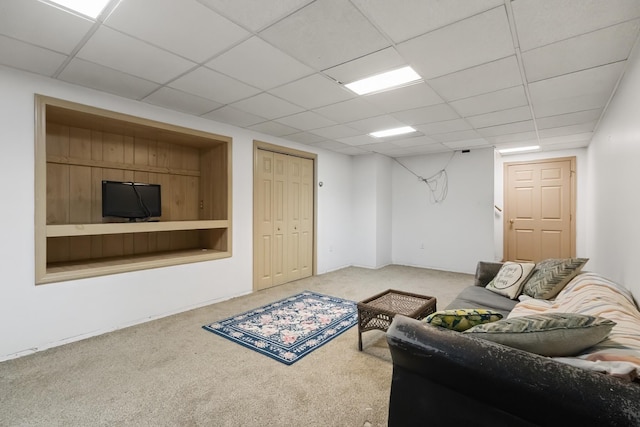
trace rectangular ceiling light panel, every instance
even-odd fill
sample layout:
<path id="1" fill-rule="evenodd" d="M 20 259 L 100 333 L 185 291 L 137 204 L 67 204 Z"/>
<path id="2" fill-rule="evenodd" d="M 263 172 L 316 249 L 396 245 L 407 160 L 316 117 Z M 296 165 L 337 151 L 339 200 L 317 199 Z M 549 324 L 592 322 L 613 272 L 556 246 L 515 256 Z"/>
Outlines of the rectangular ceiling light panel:
<path id="1" fill-rule="evenodd" d="M 415 132 L 416 130 L 410 126 L 402 127 L 384 130 L 370 133 L 369 135 L 374 136 L 372 137 L 380 138 L 400 135 Z"/>
<path id="2" fill-rule="evenodd" d="M 51 2 L 65 7 L 69 9 L 91 18 L 96 19 L 100 14 L 109 2 L 111 0 L 48 0 Z"/>
<path id="3" fill-rule="evenodd" d="M 521 153 L 519 152 L 534 151 L 540 149 L 540 146 L 536 145 L 535 146 L 531 146 L 519 147 L 503 149 L 499 149 L 498 152 L 502 154 Z"/>
<path id="4" fill-rule="evenodd" d="M 378 74 L 367 78 L 355 81 L 344 85 L 358 95 L 363 95 L 367 94 L 404 86 L 422 81 L 421 76 L 416 73 L 410 66 Z"/>

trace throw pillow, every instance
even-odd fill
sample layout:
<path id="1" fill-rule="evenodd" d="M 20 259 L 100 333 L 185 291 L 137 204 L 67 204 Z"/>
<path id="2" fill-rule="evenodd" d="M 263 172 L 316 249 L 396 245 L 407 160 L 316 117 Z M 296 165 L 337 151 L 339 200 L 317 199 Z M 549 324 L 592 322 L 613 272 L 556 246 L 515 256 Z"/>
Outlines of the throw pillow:
<path id="1" fill-rule="evenodd" d="M 608 319 L 592 316 L 570 313 L 549 313 L 509 318 L 487 324 L 479 325 L 463 332 L 474 336 L 533 353 L 551 357 L 573 356 L 605 339 L 616 323 Z"/>
<path id="2" fill-rule="evenodd" d="M 494 322 L 504 318 L 501 313 L 485 309 L 452 309 L 450 310 L 443 310 L 435 312 L 426 317 L 423 321 L 432 325 L 442 327 L 460 332 L 468 329 L 474 326 L 490 322 Z"/>
<path id="3" fill-rule="evenodd" d="M 537 264 L 529 279 L 524 283 L 523 293 L 537 299 L 549 299 L 553 298 L 577 275 L 588 260 L 588 258 L 568 258 L 566 259 L 551 259 L 545 260 Z"/>
<path id="4" fill-rule="evenodd" d="M 512 299 L 516 299 L 521 294 L 522 288 L 527 279 L 535 267 L 535 263 L 505 262 L 497 274 L 485 288 L 489 290 Z"/>

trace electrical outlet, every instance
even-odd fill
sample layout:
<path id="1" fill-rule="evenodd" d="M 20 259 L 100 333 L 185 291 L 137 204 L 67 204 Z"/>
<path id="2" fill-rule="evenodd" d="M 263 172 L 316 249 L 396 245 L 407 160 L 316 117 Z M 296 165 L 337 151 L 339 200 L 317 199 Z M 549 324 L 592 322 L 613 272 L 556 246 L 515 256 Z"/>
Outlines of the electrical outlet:
<path id="1" fill-rule="evenodd" d="M 425 243 L 421 243 L 420 248 L 420 249 L 424 250 L 425 249 L 424 244 Z"/>

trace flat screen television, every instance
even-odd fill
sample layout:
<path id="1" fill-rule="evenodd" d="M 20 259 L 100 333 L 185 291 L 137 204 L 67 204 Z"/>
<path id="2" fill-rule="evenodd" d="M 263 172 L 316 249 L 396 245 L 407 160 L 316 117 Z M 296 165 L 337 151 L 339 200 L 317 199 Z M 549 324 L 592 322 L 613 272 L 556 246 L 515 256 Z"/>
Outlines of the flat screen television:
<path id="1" fill-rule="evenodd" d="M 153 217 L 161 217 L 161 186 L 157 184 L 152 184 L 114 181 L 102 180 L 102 217 L 110 217 L 125 218 L 132 222 L 139 220 L 148 220 Z"/>

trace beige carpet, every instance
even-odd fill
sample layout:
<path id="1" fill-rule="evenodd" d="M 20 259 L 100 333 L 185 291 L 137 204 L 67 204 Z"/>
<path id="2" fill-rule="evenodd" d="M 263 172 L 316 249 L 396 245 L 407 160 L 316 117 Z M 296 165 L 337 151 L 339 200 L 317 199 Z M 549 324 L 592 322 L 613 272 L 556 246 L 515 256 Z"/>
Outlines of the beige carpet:
<path id="1" fill-rule="evenodd" d="M 357 351 L 357 325 L 294 364 L 288 366 L 202 329 L 202 325 L 237 314 L 305 290 L 309 290 L 357 301 L 389 288 L 437 296 L 440 309 L 449 303 L 463 287 L 472 283 L 472 276 L 411 267 L 389 266 L 376 271 L 353 267 L 287 284 L 274 288 L 23 357 L 0 363 L 0 426 L 7 426 L 281 426 L 386 426 L 392 364 L 383 331 L 371 331 L 363 334 L 364 352 Z"/>

